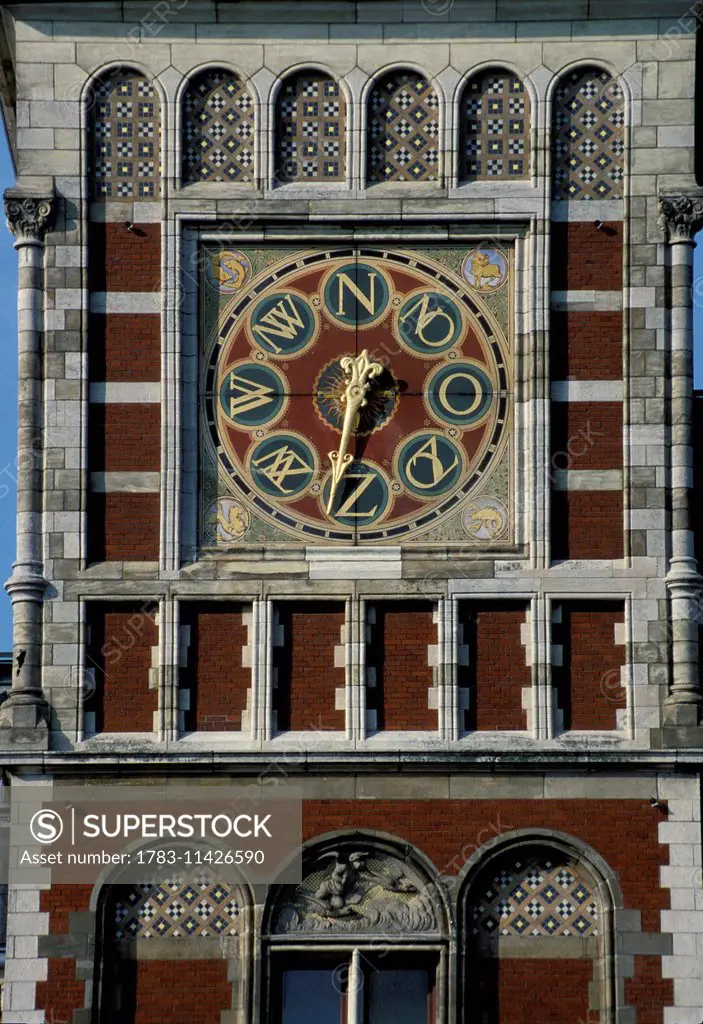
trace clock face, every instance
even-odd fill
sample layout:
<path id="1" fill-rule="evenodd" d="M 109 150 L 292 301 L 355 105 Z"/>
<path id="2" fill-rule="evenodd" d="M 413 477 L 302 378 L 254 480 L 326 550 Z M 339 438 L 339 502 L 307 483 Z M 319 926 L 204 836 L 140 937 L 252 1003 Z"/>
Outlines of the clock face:
<path id="1" fill-rule="evenodd" d="M 420 251 L 340 247 L 292 252 L 257 250 L 209 254 L 205 300 L 216 303 L 201 370 L 201 399 L 204 458 L 203 542 L 208 543 L 289 543 L 292 536 L 304 543 L 399 543 L 417 538 L 450 540 L 459 528 L 458 539 L 509 541 L 510 437 L 512 418 L 512 356 L 500 315 L 509 322 L 509 256 L 495 249 L 456 254 L 448 261 Z"/>

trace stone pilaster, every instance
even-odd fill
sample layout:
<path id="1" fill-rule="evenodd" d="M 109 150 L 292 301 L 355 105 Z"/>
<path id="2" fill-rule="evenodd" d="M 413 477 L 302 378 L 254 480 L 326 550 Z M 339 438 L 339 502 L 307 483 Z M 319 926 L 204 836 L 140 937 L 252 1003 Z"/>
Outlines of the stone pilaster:
<path id="1" fill-rule="evenodd" d="M 698 725 L 703 717 L 703 699 L 699 678 L 699 608 L 703 579 L 699 573 L 694 552 L 694 535 L 692 527 L 693 450 L 692 443 L 693 322 L 692 288 L 694 235 L 703 225 L 703 200 L 698 197 L 677 195 L 660 197 L 660 218 L 670 249 L 669 263 L 671 287 L 670 338 L 671 418 L 670 438 L 671 458 L 671 550 L 666 581 L 671 603 L 671 639 L 673 676 L 670 692 L 665 702 L 665 720 L 672 725 Z"/>
<path id="2" fill-rule="evenodd" d="M 0 709 L 1 741 L 45 747 L 48 743 L 48 706 L 42 692 L 41 673 L 42 605 L 47 582 L 43 573 L 42 546 L 42 347 L 44 304 L 44 238 L 54 215 L 54 197 L 33 195 L 9 189 L 5 194 L 5 210 L 8 227 L 15 237 L 14 245 L 18 253 L 18 369 L 19 388 L 17 478 L 17 555 L 10 578 L 5 585 L 13 604 L 13 672 L 11 693 Z"/>

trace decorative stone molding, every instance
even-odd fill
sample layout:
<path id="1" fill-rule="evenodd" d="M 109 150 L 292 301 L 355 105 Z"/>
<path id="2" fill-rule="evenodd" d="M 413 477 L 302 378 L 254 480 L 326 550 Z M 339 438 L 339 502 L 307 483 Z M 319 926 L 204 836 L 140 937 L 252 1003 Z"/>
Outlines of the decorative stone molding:
<path id="1" fill-rule="evenodd" d="M 661 196 L 659 200 L 660 208 L 659 220 L 668 242 L 672 244 L 692 241 L 693 237 L 703 225 L 703 198 L 681 195 L 670 196 Z"/>
<path id="2" fill-rule="evenodd" d="M 42 243 L 46 232 L 51 226 L 55 212 L 55 203 L 53 197 L 35 197 L 9 190 L 4 193 L 7 228 L 16 238 L 16 245 L 21 244 Z"/>

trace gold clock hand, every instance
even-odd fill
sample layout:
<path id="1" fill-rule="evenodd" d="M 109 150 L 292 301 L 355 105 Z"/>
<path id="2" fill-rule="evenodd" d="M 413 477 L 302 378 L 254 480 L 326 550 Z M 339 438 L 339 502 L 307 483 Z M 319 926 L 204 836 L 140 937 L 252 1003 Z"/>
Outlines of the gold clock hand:
<path id="1" fill-rule="evenodd" d="M 352 433 L 359 410 L 367 404 L 366 394 L 369 389 L 371 380 L 383 372 L 383 365 L 370 361 L 368 351 L 364 350 L 357 356 L 344 356 L 341 360 L 341 368 L 348 381 L 344 394 L 340 397 L 345 406 L 345 413 L 339 449 L 328 453 L 332 468 L 332 478 L 326 512 L 330 514 L 336 493 L 346 470 L 353 459 L 353 455 L 347 451 Z"/>

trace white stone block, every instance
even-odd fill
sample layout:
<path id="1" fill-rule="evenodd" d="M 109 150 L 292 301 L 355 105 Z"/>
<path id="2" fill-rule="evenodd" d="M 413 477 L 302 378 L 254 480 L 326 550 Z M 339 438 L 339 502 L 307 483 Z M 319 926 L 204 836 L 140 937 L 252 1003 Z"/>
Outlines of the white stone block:
<path id="1" fill-rule="evenodd" d="M 78 128 L 80 123 L 80 108 L 78 103 L 64 100 L 33 100 L 30 104 L 30 115 L 32 127 L 40 128 L 44 127 L 61 128 Z"/>

